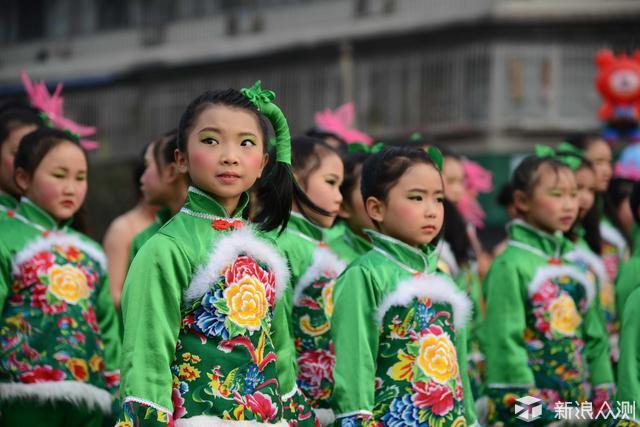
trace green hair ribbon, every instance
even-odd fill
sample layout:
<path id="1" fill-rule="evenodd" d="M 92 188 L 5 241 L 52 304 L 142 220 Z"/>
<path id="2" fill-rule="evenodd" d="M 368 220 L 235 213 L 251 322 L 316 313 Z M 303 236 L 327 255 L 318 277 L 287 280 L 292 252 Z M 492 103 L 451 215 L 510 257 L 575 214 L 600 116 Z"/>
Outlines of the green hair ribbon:
<path id="1" fill-rule="evenodd" d="M 573 150 L 562 150 L 560 155 L 553 148 L 543 145 L 536 144 L 535 149 L 535 156 L 542 158 L 551 158 L 560 162 L 566 165 L 574 171 L 578 169 L 582 163 L 581 155 Z"/>
<path id="2" fill-rule="evenodd" d="M 434 146 L 429 146 L 429 147 L 425 149 L 425 150 L 438 169 L 438 171 L 442 171 L 444 159 L 444 157 L 439 149 Z"/>
<path id="3" fill-rule="evenodd" d="M 273 91 L 262 89 L 261 85 L 261 81 L 257 81 L 251 88 L 244 88 L 240 91 L 271 123 L 274 129 L 276 138 L 275 142 L 276 152 L 276 161 L 291 165 L 291 138 L 289 129 L 286 118 L 278 106 L 272 102 L 277 98 Z"/>
<path id="4" fill-rule="evenodd" d="M 354 143 L 348 144 L 347 150 L 349 154 L 357 153 L 374 154 L 379 152 L 386 148 L 386 144 L 382 142 L 379 142 L 373 145 L 370 145 L 362 143 Z"/>

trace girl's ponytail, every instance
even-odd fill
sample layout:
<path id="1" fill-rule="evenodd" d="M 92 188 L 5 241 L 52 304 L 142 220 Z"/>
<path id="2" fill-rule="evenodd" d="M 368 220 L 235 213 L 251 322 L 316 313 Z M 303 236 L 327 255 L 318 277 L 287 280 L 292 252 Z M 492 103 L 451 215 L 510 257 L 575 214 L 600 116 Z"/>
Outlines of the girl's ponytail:
<path id="1" fill-rule="evenodd" d="M 268 231 L 280 228 L 281 233 L 286 227 L 290 216 L 291 206 L 294 201 L 322 214 L 328 215 L 328 213 L 314 205 L 295 180 L 291 168 L 291 138 L 286 118 L 278 106 L 272 102 L 275 100 L 275 92 L 261 89 L 261 82 L 257 81 L 252 88 L 245 88 L 240 91 L 271 123 L 275 133 L 275 159 L 271 158 L 263 179 L 257 189 L 257 195 L 260 208 L 254 220 L 262 230 Z"/>

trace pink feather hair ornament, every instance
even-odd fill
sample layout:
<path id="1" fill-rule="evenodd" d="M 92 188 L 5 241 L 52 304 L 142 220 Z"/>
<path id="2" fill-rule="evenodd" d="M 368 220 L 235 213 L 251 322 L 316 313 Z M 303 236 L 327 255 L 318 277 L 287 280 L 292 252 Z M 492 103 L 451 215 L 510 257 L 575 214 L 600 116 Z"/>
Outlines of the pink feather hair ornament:
<path id="1" fill-rule="evenodd" d="M 46 117 L 52 127 L 69 132 L 77 137 L 81 146 L 87 150 L 93 150 L 98 148 L 98 142 L 93 140 L 85 139 L 85 137 L 93 136 L 96 132 L 96 127 L 82 125 L 64 117 L 64 100 L 61 94 L 63 85 L 59 82 L 53 94 L 50 94 L 44 82 L 33 83 L 25 71 L 21 71 L 21 79 L 33 107 L 41 111 Z"/>
<path id="2" fill-rule="evenodd" d="M 353 103 L 349 102 L 339 107 L 334 111 L 328 108 L 315 114 L 315 125 L 321 130 L 325 132 L 334 134 L 343 140 L 348 144 L 355 143 L 362 143 L 370 145 L 375 141 L 370 136 L 356 129 L 352 128 L 355 117 L 355 108 Z"/>
<path id="3" fill-rule="evenodd" d="M 475 196 L 479 193 L 486 193 L 492 191 L 492 174 L 477 163 L 466 159 L 462 160 L 465 177 L 465 184 L 466 190 L 462 197 L 458 203 L 458 208 L 465 219 L 477 228 L 483 228 L 486 214 Z"/>

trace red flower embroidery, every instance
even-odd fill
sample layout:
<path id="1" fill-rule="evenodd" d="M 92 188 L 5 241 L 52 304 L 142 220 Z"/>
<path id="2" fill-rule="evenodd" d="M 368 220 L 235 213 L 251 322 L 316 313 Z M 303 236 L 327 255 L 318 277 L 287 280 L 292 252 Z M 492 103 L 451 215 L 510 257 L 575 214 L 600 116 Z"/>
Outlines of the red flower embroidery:
<path id="1" fill-rule="evenodd" d="M 320 386 L 323 379 L 328 379 L 333 383 L 333 369 L 335 362 L 335 357 L 332 351 L 328 351 L 323 349 L 309 350 L 302 352 L 298 358 L 298 364 L 299 368 L 298 377 L 301 381 L 305 382 L 311 385 L 313 398 L 322 398 L 323 391 Z"/>
<path id="2" fill-rule="evenodd" d="M 264 287 L 267 300 L 270 305 L 273 306 L 275 299 L 275 274 L 271 271 L 266 271 L 252 258 L 244 255 L 236 258 L 233 264 L 227 268 L 224 274 L 225 276 L 226 285 L 228 286 L 239 281 L 246 276 L 252 276 L 257 278 Z"/>
<path id="3" fill-rule="evenodd" d="M 422 382 L 418 382 L 413 385 L 414 394 L 411 396 L 414 403 L 418 408 L 431 407 L 431 411 L 438 416 L 443 416 L 450 412 L 454 406 L 452 390 L 448 386 L 437 383 L 433 381 L 429 381 L 429 383 Z"/>
<path id="4" fill-rule="evenodd" d="M 32 291 L 31 306 L 37 308 L 41 309 L 45 314 L 57 314 L 61 313 L 65 311 L 67 307 L 66 301 L 61 301 L 57 303 L 53 304 L 48 304 L 46 296 L 48 288 L 44 284 L 39 283 L 34 286 Z"/>
<path id="5" fill-rule="evenodd" d="M 87 310 L 83 312 L 83 316 L 88 323 L 91 327 L 94 332 L 99 333 L 100 331 L 99 327 L 96 320 L 96 315 L 94 309 L 90 306 Z"/>
<path id="6" fill-rule="evenodd" d="M 31 348 L 26 342 L 22 344 L 22 351 L 26 357 L 33 361 L 38 360 L 40 357 L 39 353 L 35 350 L 35 349 Z"/>
<path id="7" fill-rule="evenodd" d="M 6 213 L 6 214 L 9 218 L 13 218 L 15 215 L 15 211 L 13 210 L 8 210 Z"/>
<path id="8" fill-rule="evenodd" d="M 173 415 L 174 419 L 178 419 L 185 415 L 187 412 L 183 405 L 185 401 L 182 397 L 178 389 L 176 388 L 172 388 L 172 401 L 174 409 Z"/>
<path id="9" fill-rule="evenodd" d="M 216 230 L 240 229 L 244 226 L 244 222 L 242 220 L 234 219 L 229 219 L 219 218 L 212 221 L 212 227 Z"/>
<path id="10" fill-rule="evenodd" d="M 271 397 L 259 392 L 257 392 L 251 395 L 245 396 L 244 400 L 246 400 L 245 405 L 249 407 L 251 411 L 255 414 L 259 414 L 263 422 L 273 420 L 275 416 L 277 411 L 276 407 L 271 400 Z"/>
<path id="11" fill-rule="evenodd" d="M 120 375 L 119 371 L 115 371 L 111 372 L 104 372 L 104 377 L 106 385 L 108 388 L 112 388 L 116 386 L 120 383 Z"/>
<path id="12" fill-rule="evenodd" d="M 43 251 L 38 253 L 30 259 L 19 266 L 19 279 L 23 287 L 26 287 L 38 281 L 38 276 L 46 274 L 48 269 L 53 265 L 55 258 L 50 252 Z"/>
<path id="13" fill-rule="evenodd" d="M 540 305 L 547 306 L 558 294 L 558 286 L 550 280 L 547 280 L 541 284 L 537 291 L 533 294 L 532 300 L 535 305 Z"/>
<path id="14" fill-rule="evenodd" d="M 63 371 L 54 368 L 48 365 L 41 365 L 43 366 L 38 366 L 34 369 L 28 372 L 24 373 L 19 376 L 20 382 L 28 384 L 33 383 L 55 381 L 60 381 L 64 379 L 66 375 Z"/>

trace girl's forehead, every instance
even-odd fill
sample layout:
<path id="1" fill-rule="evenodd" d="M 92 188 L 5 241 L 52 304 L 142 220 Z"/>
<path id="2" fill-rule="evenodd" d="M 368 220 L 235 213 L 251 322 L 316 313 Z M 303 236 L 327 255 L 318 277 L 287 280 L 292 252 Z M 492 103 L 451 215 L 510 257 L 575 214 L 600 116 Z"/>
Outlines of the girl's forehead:
<path id="1" fill-rule="evenodd" d="M 70 169 L 86 169 L 87 163 L 85 154 L 79 146 L 70 142 L 62 142 L 54 147 L 44 156 L 40 165 L 46 165 L 52 167 L 64 166 Z"/>
<path id="2" fill-rule="evenodd" d="M 194 123 L 194 131 L 198 132 L 208 127 L 212 127 L 221 131 L 232 133 L 237 133 L 250 132 L 255 134 L 259 133 L 260 129 L 258 119 L 255 113 L 241 108 L 219 105 L 208 105 L 198 114 Z"/>
<path id="3" fill-rule="evenodd" d="M 398 181 L 398 185 L 406 187 L 415 187 L 417 184 L 421 187 L 433 187 L 442 188 L 442 180 L 440 175 L 434 166 L 420 162 L 412 165 L 404 172 Z"/>

